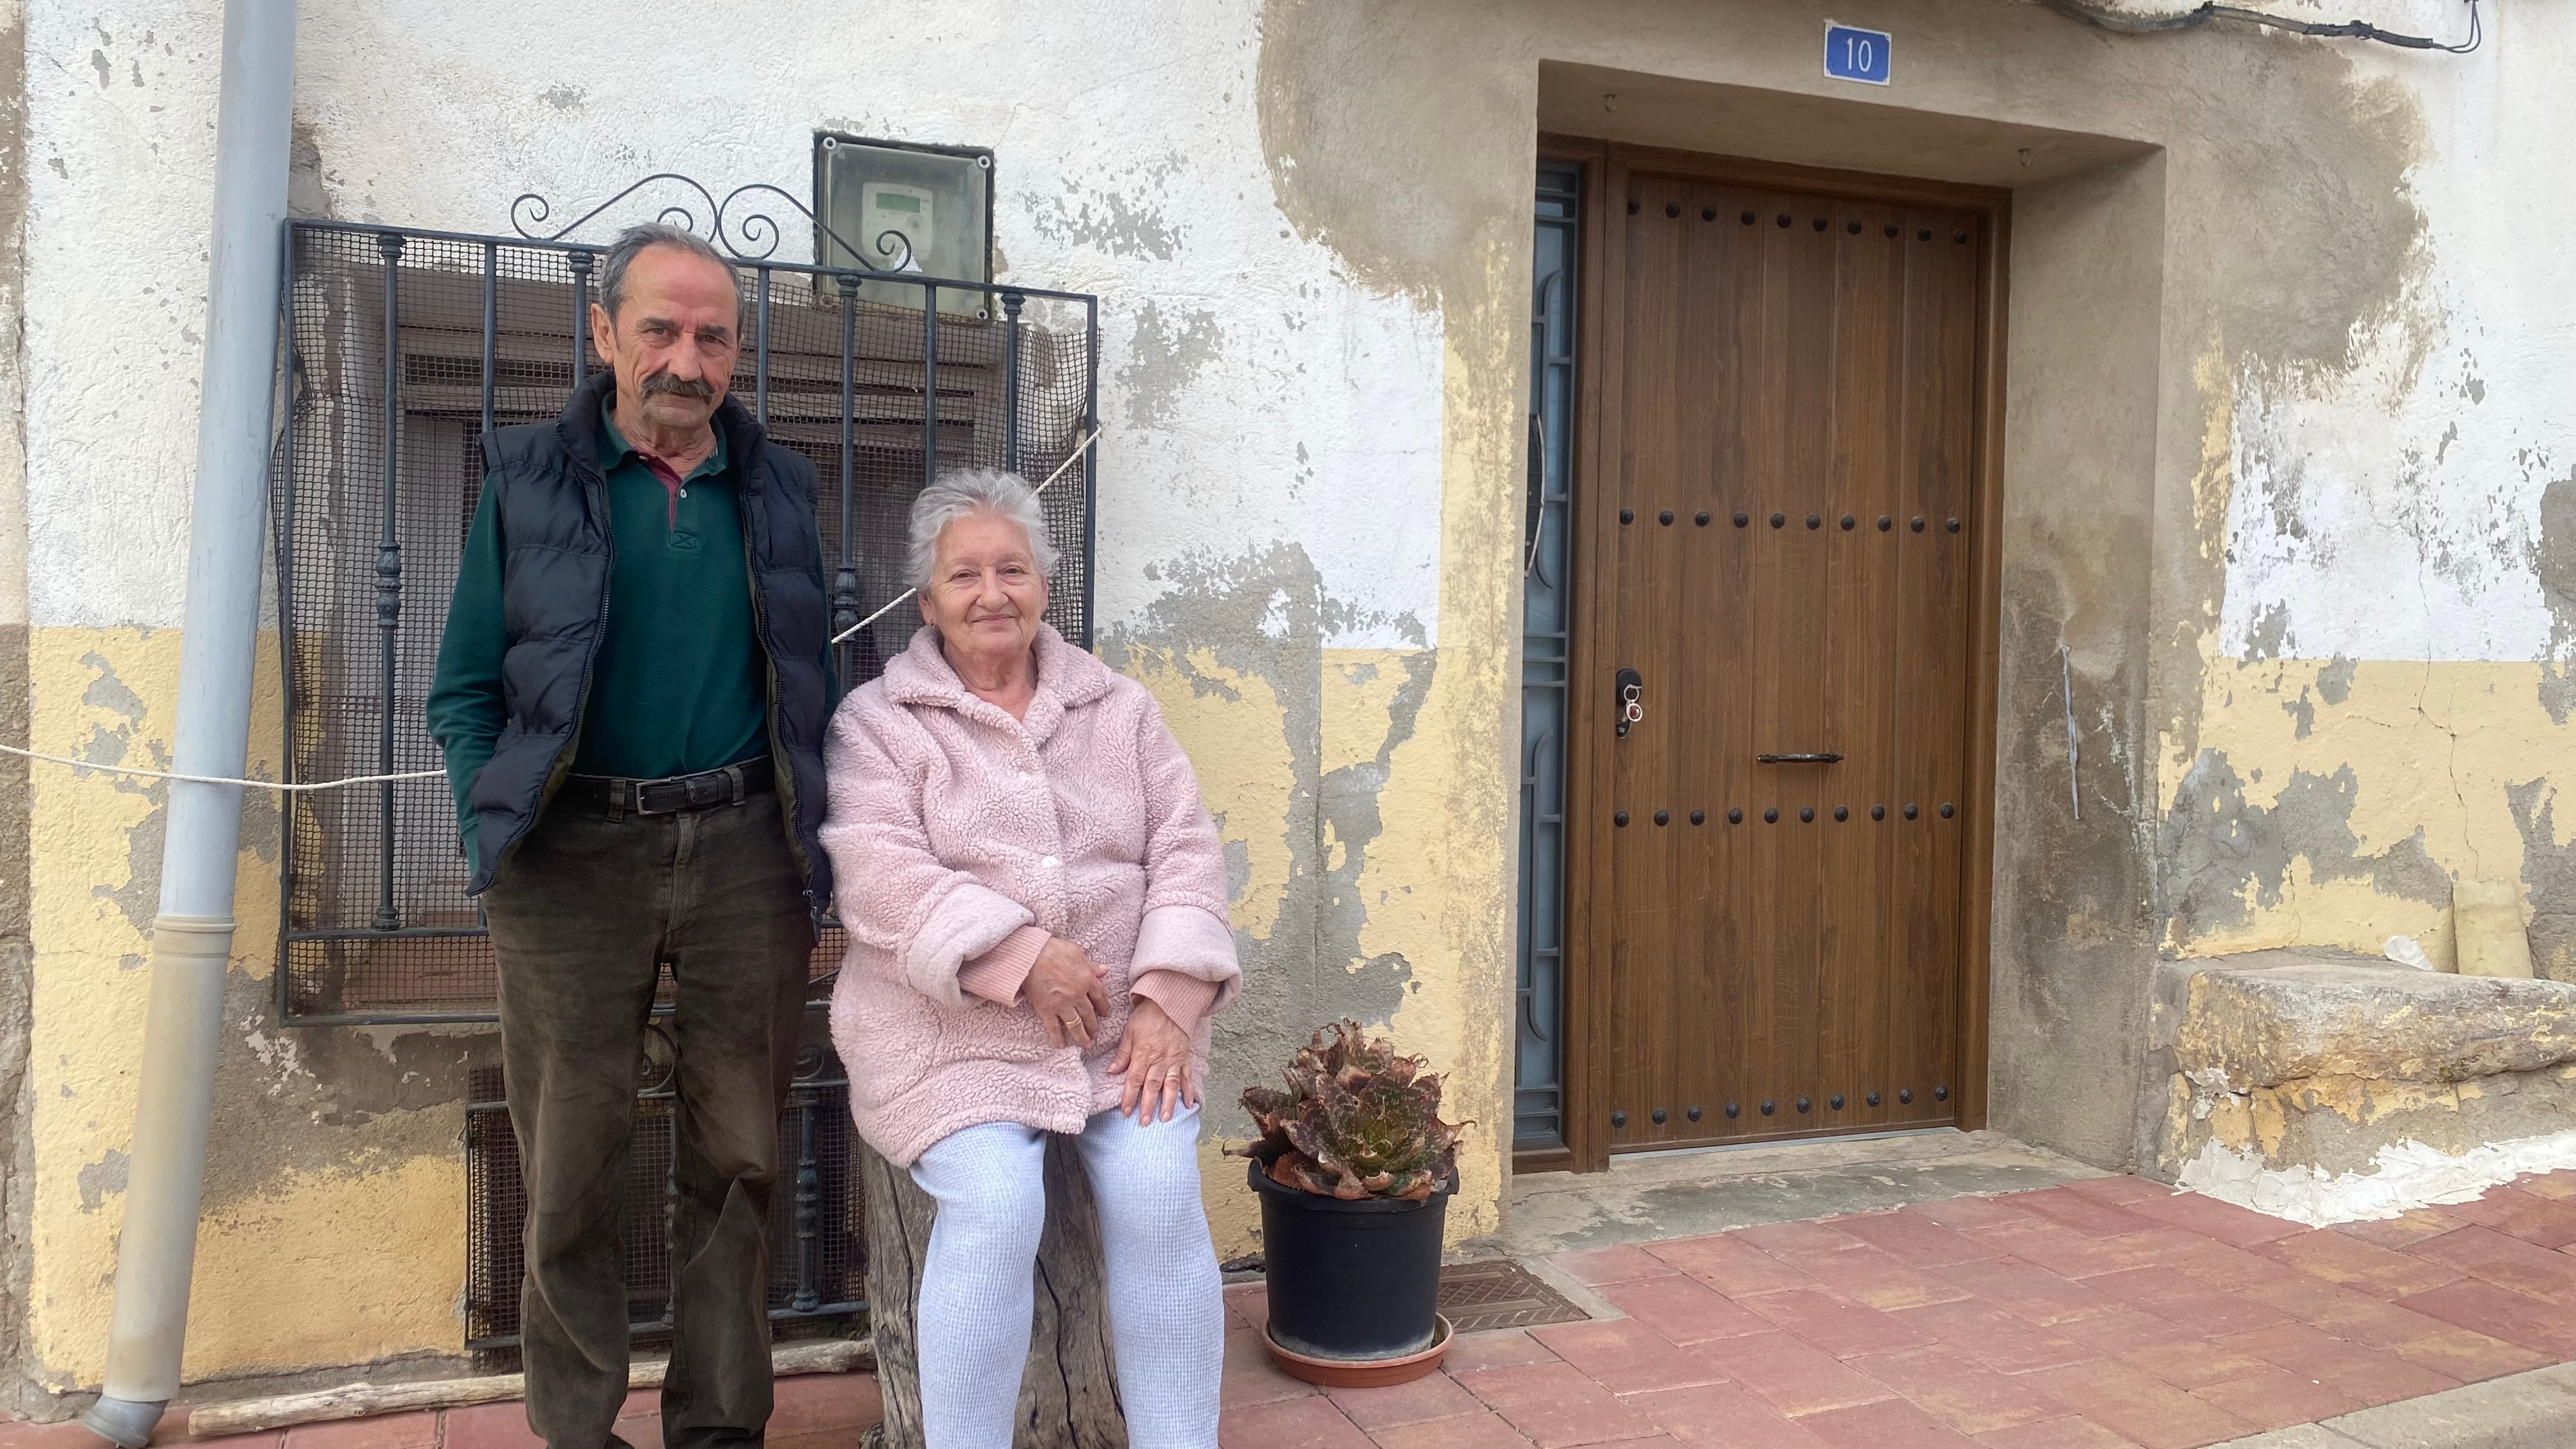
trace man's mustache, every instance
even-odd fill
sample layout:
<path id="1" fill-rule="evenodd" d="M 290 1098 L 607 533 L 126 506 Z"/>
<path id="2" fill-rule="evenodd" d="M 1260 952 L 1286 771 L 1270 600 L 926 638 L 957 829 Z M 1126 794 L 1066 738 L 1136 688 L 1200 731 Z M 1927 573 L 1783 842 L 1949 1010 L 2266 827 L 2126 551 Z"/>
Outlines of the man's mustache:
<path id="1" fill-rule="evenodd" d="M 712 386 L 703 379 L 681 378 L 665 370 L 651 374 L 641 381 L 639 390 L 640 396 L 647 399 L 666 394 L 703 401 L 712 399 L 715 395 Z"/>

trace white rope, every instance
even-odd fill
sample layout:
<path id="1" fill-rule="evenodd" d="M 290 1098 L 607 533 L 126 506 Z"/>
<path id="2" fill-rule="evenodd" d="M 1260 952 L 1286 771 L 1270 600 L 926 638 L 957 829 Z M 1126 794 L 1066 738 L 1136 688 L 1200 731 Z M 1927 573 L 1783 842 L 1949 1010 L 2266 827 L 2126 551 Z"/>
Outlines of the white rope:
<path id="1" fill-rule="evenodd" d="M 314 782 L 284 782 L 186 774 L 108 765 L 0 744 L 0 753 L 105 774 L 156 780 L 265 789 L 283 793 L 300 793 L 352 786 L 444 778 L 444 770 L 434 770 L 366 776 Z"/>
<path id="2" fill-rule="evenodd" d="M 916 590 L 908 588 L 885 604 L 830 640 L 836 647 L 916 595 Z M 1096 428 L 1084 435 L 1080 443 L 1052 473 L 1032 490 L 1041 494 L 1078 460 L 1082 458 L 1096 440 L 1098 433 Z"/>
<path id="3" fill-rule="evenodd" d="M 115 766 L 0 744 L 0 753 L 97 773 L 143 779 L 262 789 L 282 793 L 302 793 L 364 785 L 446 778 L 443 769 L 353 777 L 315 782 L 287 782 L 197 775 Z M 1099 435 L 1096 429 L 1086 433 L 1077 446 L 1034 491 L 1041 493 L 1087 453 Z M 830 641 L 837 646 L 915 595 L 910 588 Z"/>

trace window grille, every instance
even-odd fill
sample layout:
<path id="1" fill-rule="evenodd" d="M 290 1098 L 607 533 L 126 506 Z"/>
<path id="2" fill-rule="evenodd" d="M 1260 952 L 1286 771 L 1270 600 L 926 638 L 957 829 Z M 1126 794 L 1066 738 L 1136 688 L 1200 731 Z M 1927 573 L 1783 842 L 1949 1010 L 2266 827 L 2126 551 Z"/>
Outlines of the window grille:
<path id="1" fill-rule="evenodd" d="M 779 1174 L 770 1205 L 768 1307 L 775 1337 L 837 1332 L 866 1312 L 864 1205 L 845 1072 L 826 1049 L 810 1048 L 779 1120 Z M 470 1072 L 466 1135 L 468 1226 L 465 1347 L 485 1372 L 517 1370 L 526 1192 L 497 1067 Z M 639 1093 L 621 1202 L 621 1236 L 632 1341 L 642 1347 L 667 1342 L 669 1334 L 671 1169 L 674 1152 L 668 1046 L 656 1031 L 645 1063 L 648 1085 Z"/>
<path id="2" fill-rule="evenodd" d="M 489 428 L 553 420 L 598 359 L 586 348 L 595 245 L 297 219 L 289 223 L 285 286 L 286 414 L 276 442 L 271 493 L 286 690 L 286 778 L 304 781 L 438 768 L 422 713 L 463 541 L 480 493 L 480 439 Z M 1096 412 L 1097 299 L 1039 289 L 832 270 L 749 257 L 737 263 L 746 303 L 745 344 L 732 389 L 780 442 L 812 459 L 836 635 L 900 592 L 904 519 L 911 500 L 938 467 L 1004 465 L 1040 480 L 1077 452 Z M 280 986 L 283 1019 L 306 1024 L 492 1020 L 493 967 L 443 779 L 286 796 Z M 1045 493 L 1049 531 L 1062 554 L 1048 620 L 1077 643 L 1090 643 L 1095 449 Z M 872 677 L 918 623 L 905 606 L 845 643 L 838 659 L 845 689 Z M 998 302 L 989 321 L 853 298 L 861 283 L 906 287 L 927 302 L 941 289 L 979 289 Z M 843 944 L 833 928 L 814 953 L 817 980 L 836 968 Z"/>

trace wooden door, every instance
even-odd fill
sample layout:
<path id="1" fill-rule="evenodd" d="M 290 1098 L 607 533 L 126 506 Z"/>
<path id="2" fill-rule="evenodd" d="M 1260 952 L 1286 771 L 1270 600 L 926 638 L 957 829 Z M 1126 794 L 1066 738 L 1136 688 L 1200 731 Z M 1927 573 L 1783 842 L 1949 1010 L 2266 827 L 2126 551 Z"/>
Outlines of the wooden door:
<path id="1" fill-rule="evenodd" d="M 1597 690 L 1582 812 L 1591 865 L 1587 969 L 1602 983 L 1588 1111 L 1611 1152 L 1936 1125 L 1960 1121 L 1962 1089 L 1963 912 L 1981 829 L 1977 636 L 1980 355 L 1990 212 L 1923 199 L 1883 200 L 1616 167 L 1602 208 L 1605 373 L 1592 478 L 1583 492 L 1595 574 L 1584 689 Z"/>

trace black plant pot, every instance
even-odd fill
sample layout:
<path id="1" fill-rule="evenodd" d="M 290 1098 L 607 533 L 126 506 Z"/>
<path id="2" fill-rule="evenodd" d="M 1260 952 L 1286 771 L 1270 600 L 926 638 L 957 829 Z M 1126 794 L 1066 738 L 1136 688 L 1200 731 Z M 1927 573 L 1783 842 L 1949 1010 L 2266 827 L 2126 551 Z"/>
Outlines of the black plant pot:
<path id="1" fill-rule="evenodd" d="M 1437 1295 L 1446 1203 L 1456 1187 L 1456 1175 L 1425 1200 L 1337 1199 L 1272 1182 L 1258 1161 L 1249 1164 L 1249 1180 L 1261 1201 L 1270 1334 L 1277 1346 L 1309 1357 L 1343 1360 L 1377 1360 L 1416 1354 L 1428 1349 L 1438 1336 Z"/>

